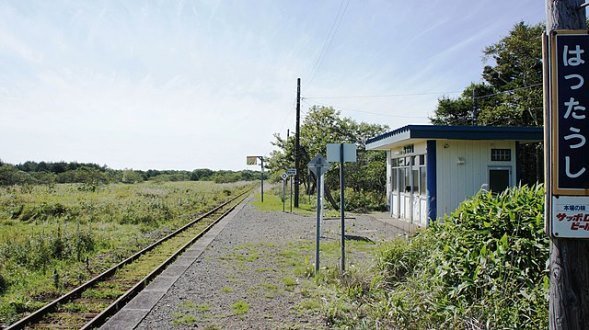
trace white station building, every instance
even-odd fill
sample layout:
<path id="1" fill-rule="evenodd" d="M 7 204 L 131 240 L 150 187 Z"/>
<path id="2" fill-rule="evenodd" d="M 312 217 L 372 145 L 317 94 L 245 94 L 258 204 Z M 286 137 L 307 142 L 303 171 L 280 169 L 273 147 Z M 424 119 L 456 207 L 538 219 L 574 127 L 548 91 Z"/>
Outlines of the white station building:
<path id="1" fill-rule="evenodd" d="M 446 126 L 418 125 L 408 125 L 369 139 L 366 144 L 366 149 L 386 151 L 387 169 L 386 189 L 390 215 L 418 226 L 427 226 L 430 221 L 450 213 L 457 208 L 460 203 L 483 188 L 498 192 L 517 184 L 517 145 L 521 143 L 538 142 L 543 140 L 543 129 L 539 127 Z"/>

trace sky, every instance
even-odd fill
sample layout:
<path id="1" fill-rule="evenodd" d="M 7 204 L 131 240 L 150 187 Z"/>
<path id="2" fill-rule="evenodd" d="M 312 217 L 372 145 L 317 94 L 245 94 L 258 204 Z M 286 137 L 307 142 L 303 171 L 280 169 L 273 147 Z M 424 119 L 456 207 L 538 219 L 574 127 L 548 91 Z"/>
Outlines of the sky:
<path id="1" fill-rule="evenodd" d="M 91 162 L 117 169 L 258 169 L 246 164 L 246 155 L 270 155 L 275 132 L 284 137 L 295 129 L 296 81 L 301 77 L 301 117 L 314 105 L 332 106 L 344 116 L 363 122 L 385 124 L 392 129 L 409 124 L 427 124 L 440 96 L 456 97 L 470 82 L 479 82 L 484 64 L 483 49 L 508 35 L 510 29 L 521 20 L 532 25 L 545 21 L 544 0 L 438 0 L 424 1 L 386 0 L 167 0 L 163 1 L 25 0 L 0 0 L 0 160 L 14 164 L 28 161 L 66 161 Z"/>

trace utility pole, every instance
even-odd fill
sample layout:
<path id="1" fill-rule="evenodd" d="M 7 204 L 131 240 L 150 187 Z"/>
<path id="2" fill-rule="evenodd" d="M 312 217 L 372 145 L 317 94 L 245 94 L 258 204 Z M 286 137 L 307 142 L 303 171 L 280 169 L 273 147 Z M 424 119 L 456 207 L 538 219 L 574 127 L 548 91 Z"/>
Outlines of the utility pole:
<path id="1" fill-rule="evenodd" d="M 472 98 L 472 126 L 476 126 L 477 116 L 476 112 L 475 89 L 475 88 L 473 83 Z"/>
<path id="2" fill-rule="evenodd" d="M 550 329 L 586 329 L 589 324 L 589 240 L 585 239 L 563 238 L 552 237 L 550 247 L 550 282 L 549 321 Z M 560 30 L 564 29 L 579 30 L 587 29 L 584 0 L 546 0 L 546 10 L 547 16 L 546 31 L 548 35 L 554 30 Z M 547 182 L 547 197 L 551 198 L 550 182 Z M 548 210 L 547 216 L 551 217 L 552 210 Z M 551 125 L 550 121 L 544 125 Z M 583 56 L 586 62 L 587 57 Z"/>
<path id="3" fill-rule="evenodd" d="M 297 90 L 296 113 L 296 121 L 295 144 L 295 165 L 296 173 L 294 177 L 294 207 L 297 208 L 299 207 L 299 181 L 300 177 L 299 173 L 300 169 L 300 89 L 301 79 L 297 77 Z"/>

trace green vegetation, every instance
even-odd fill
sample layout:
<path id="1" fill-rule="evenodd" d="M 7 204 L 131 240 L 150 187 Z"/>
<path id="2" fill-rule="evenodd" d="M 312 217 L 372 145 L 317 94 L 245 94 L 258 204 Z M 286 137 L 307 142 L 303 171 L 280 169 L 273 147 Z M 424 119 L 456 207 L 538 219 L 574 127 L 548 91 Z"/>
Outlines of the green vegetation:
<path id="1" fill-rule="evenodd" d="M 293 278 L 289 276 L 282 278 L 282 281 L 285 287 L 285 290 L 289 291 L 293 291 L 295 289 L 293 288 L 297 286 L 297 281 Z"/>
<path id="2" fill-rule="evenodd" d="M 278 295 L 279 291 L 279 289 L 277 285 L 270 283 L 262 283 L 261 286 L 263 290 L 265 298 L 272 299 L 273 299 Z"/>
<path id="3" fill-rule="evenodd" d="M 231 308 L 234 315 L 243 315 L 248 313 L 250 307 L 248 303 L 244 300 L 239 300 L 232 304 Z"/>
<path id="4" fill-rule="evenodd" d="M 485 48 L 483 54 L 485 59 L 489 64 L 485 66 L 482 73 L 483 83 L 474 83 L 468 86 L 457 99 L 451 99 L 447 97 L 440 98 L 437 108 L 431 120 L 434 125 L 471 125 L 474 119 L 480 125 L 521 126 L 541 126 L 543 121 L 542 108 L 542 66 L 541 35 L 545 29 L 543 24 L 530 25 L 520 22 L 513 27 L 509 34 L 498 42 Z"/>
<path id="5" fill-rule="evenodd" d="M 195 315 L 185 313 L 183 312 L 176 312 L 171 316 L 173 317 L 172 324 L 175 326 L 192 326 L 196 324 L 198 320 Z"/>
<path id="6" fill-rule="evenodd" d="M 28 161 L 22 164 L 13 165 L 4 163 L 0 159 L 0 186 L 5 186 L 19 184 L 45 184 L 52 185 L 56 183 L 83 183 L 87 185 L 84 189 L 96 189 L 96 185 L 111 183 L 124 183 L 129 184 L 147 181 L 167 182 L 186 181 L 212 181 L 218 183 L 226 183 L 259 180 L 261 172 L 248 170 L 238 171 L 231 171 L 223 170 L 215 171 L 207 169 L 196 169 L 192 171 L 172 170 L 149 170 L 145 171 L 128 169 L 120 170 L 109 169 L 106 165 L 102 166 L 90 163 L 64 162 L 34 162 Z"/>
<path id="7" fill-rule="evenodd" d="M 355 197 L 346 199 L 345 206 L 347 210 L 372 208 L 373 209 L 384 209 L 385 205 L 384 179 L 386 178 L 385 153 L 378 151 L 365 151 L 365 143 L 367 139 L 385 132 L 389 127 L 376 124 L 359 123 L 350 118 L 342 117 L 340 112 L 330 107 L 324 107 L 312 106 L 300 126 L 301 161 L 299 171 L 303 185 L 301 187 L 301 197 L 307 193 L 314 194 L 316 181 L 313 175 L 306 177 L 308 162 L 318 154 L 326 156 L 326 144 L 331 143 L 353 143 L 357 145 L 357 162 L 345 164 L 347 186 L 354 192 Z M 275 141 L 271 143 L 278 149 L 271 153 L 268 163 L 272 176 L 276 181 L 280 181 L 280 176 L 287 168 L 294 168 L 294 137 L 285 140 L 278 134 L 274 134 Z M 339 209 L 339 200 L 335 191 L 339 186 L 339 171 L 338 166 L 333 166 L 326 175 L 325 183 L 326 187 L 326 203 L 334 209 Z M 352 200 L 359 200 L 363 205 L 351 204 Z M 361 199 L 354 199 L 361 196 Z"/>
<path id="8" fill-rule="evenodd" d="M 204 303 L 205 304 L 200 304 L 195 306 L 195 310 L 202 313 L 210 311 L 210 306 L 208 304 Z"/>
<path id="9" fill-rule="evenodd" d="M 281 186 L 275 186 L 271 189 L 264 192 L 264 202 L 262 203 L 260 198 L 260 194 L 256 192 L 254 201 L 252 203 L 258 210 L 265 211 L 269 211 L 282 212 L 283 208 L 281 199 L 282 193 Z M 293 213 L 296 214 L 306 216 L 316 216 L 316 196 L 307 196 L 301 195 L 299 202 L 299 208 L 293 208 Z M 326 208 L 324 212 L 324 217 L 334 217 L 339 216 L 339 211 L 331 209 L 329 205 L 324 204 Z M 287 196 L 285 203 L 285 212 L 290 212 L 290 200 Z"/>
<path id="10" fill-rule="evenodd" d="M 199 319 L 202 320 L 207 319 L 211 316 L 206 313 L 210 311 L 210 306 L 207 304 L 198 304 L 191 300 L 187 300 L 182 302 L 178 305 L 178 310 L 172 314 L 172 324 L 175 326 L 194 326 L 198 323 Z M 198 317 L 194 314 L 198 314 Z"/>
<path id="11" fill-rule="evenodd" d="M 410 240 L 395 240 L 379 248 L 377 275 L 355 268 L 342 277 L 335 274 L 323 274 L 318 283 L 325 285 L 333 284 L 330 302 L 324 308 L 324 316 L 335 326 L 360 328 L 387 327 L 410 329 L 443 328 L 459 329 L 490 328 L 547 329 L 548 315 L 548 305 L 547 301 L 548 283 L 546 264 L 548 257 L 548 240 L 543 230 L 543 209 L 544 191 L 542 186 L 524 187 L 510 189 L 499 195 L 482 193 L 465 202 L 447 218 L 420 232 Z"/>
<path id="12" fill-rule="evenodd" d="M 232 293 L 234 291 L 232 287 L 226 286 L 225 285 L 222 289 L 221 287 L 221 291 L 224 293 Z"/>
<path id="13" fill-rule="evenodd" d="M 0 186 L 0 324 L 7 324 L 15 320 L 19 314 L 34 310 L 75 286 L 84 282 L 152 242 L 178 228 L 212 206 L 226 200 L 238 190 L 243 188 L 244 184 L 217 184 L 209 182 L 144 182 L 135 184 L 111 184 L 97 185 L 87 190 L 88 184 L 71 184 Z M 119 296 L 121 288 L 112 287 L 87 291 L 85 295 L 101 297 Z M 123 272 L 122 276 L 132 276 Z"/>

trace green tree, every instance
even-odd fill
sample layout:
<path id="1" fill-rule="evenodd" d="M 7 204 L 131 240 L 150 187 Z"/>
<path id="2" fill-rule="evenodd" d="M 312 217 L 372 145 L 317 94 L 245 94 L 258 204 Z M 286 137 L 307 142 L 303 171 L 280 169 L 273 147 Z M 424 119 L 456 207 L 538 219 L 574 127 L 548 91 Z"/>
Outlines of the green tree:
<path id="1" fill-rule="evenodd" d="M 479 114 L 480 109 L 487 109 L 495 107 L 499 104 L 496 95 L 496 89 L 488 84 L 480 83 L 472 83 L 466 87 L 459 97 L 455 99 L 445 96 L 438 99 L 438 105 L 434 116 L 429 119 L 435 125 L 472 125 L 476 123 L 480 123 Z"/>
<path id="2" fill-rule="evenodd" d="M 215 172 L 209 169 L 196 169 L 192 171 L 190 176 L 190 180 L 195 181 L 205 181 L 209 179 L 214 173 Z"/>
<path id="3" fill-rule="evenodd" d="M 140 172 L 141 171 L 135 171 L 131 169 L 125 169 L 119 172 L 121 172 L 121 177 L 120 182 L 125 183 L 131 184 L 140 182 L 144 181 L 144 179 Z"/>
<path id="4" fill-rule="evenodd" d="M 488 64 L 484 66 L 482 74 L 483 83 L 471 83 L 457 99 L 445 97 L 440 98 L 434 114 L 430 119 L 433 124 L 440 125 L 471 125 L 494 126 L 543 126 L 542 67 L 541 36 L 544 29 L 544 24 L 528 25 L 521 22 L 513 27 L 509 34 L 498 42 L 485 48 L 483 53 L 484 59 Z M 523 183 L 542 182 L 542 144 L 525 144 L 518 149 L 518 161 L 521 167 L 520 178 Z"/>
<path id="5" fill-rule="evenodd" d="M 18 169 L 14 166 L 9 164 L 0 165 L 0 185 L 9 185 L 24 184 L 35 183 L 35 179 L 33 178 L 27 173 Z"/>
<path id="6" fill-rule="evenodd" d="M 326 146 L 330 143 L 353 143 L 357 145 L 357 163 L 346 164 L 346 186 L 357 192 L 366 191 L 382 192 L 384 188 L 383 181 L 386 177 L 385 156 L 383 152 L 371 152 L 365 150 L 365 141 L 369 138 L 387 131 L 388 127 L 376 124 L 359 123 L 349 118 L 342 117 L 340 113 L 331 107 L 312 106 L 301 124 L 300 133 L 301 157 L 299 172 L 307 193 L 313 193 L 315 188 L 315 180 L 312 174 L 306 175 L 308 162 L 317 154 L 326 155 Z M 289 168 L 294 168 L 295 138 L 283 139 L 279 134 L 274 134 L 275 140 L 271 143 L 277 148 L 270 155 L 266 166 L 274 173 L 282 172 Z M 330 190 L 339 188 L 338 166 L 332 166 L 326 177 L 326 196 L 334 208 L 338 207 L 330 194 Z"/>
<path id="7" fill-rule="evenodd" d="M 484 59 L 488 64 L 484 66 L 482 74 L 483 82 L 470 84 L 459 97 L 455 99 L 443 97 L 438 100 L 438 106 L 434 114 L 430 119 L 433 124 L 442 125 L 459 125 L 530 126 L 542 126 L 543 122 L 542 113 L 542 79 L 541 35 L 544 29 L 544 24 L 530 25 L 520 22 L 513 27 L 509 34 L 498 42 L 485 48 L 483 53 Z"/>

